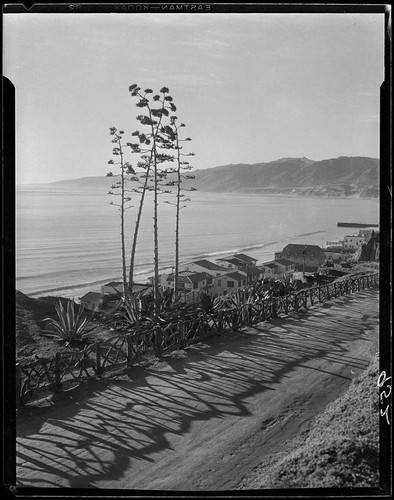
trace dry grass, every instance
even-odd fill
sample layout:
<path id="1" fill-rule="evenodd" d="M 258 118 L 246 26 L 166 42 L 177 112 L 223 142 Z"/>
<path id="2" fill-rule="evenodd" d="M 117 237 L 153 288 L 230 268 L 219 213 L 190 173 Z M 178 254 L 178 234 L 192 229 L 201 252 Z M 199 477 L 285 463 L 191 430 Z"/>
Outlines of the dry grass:
<path id="1" fill-rule="evenodd" d="M 379 366 L 377 354 L 368 370 L 353 382 L 342 397 L 328 405 L 324 413 L 317 417 L 303 445 L 275 464 L 254 487 L 261 488 L 317 488 L 375 487 L 379 485 L 379 407 L 377 382 Z"/>

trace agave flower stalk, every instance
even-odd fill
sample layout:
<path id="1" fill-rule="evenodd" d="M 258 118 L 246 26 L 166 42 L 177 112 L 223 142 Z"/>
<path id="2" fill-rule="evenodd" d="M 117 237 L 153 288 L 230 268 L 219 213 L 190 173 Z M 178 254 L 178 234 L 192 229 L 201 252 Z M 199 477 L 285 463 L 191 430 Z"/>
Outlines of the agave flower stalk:
<path id="1" fill-rule="evenodd" d="M 140 88 L 136 83 L 128 87 L 132 97 L 138 97 L 137 107 L 146 108 L 147 114 L 136 116 L 141 125 L 148 127 L 149 132 L 145 133 L 137 131 L 132 134 L 138 136 L 140 144 L 129 144 L 135 152 L 150 152 L 148 176 L 151 169 L 153 176 L 153 189 L 154 193 L 153 208 L 153 228 L 154 262 L 154 288 L 153 286 L 155 329 L 157 342 L 156 351 L 158 357 L 161 357 L 161 335 L 159 319 L 160 300 L 159 277 L 159 250 L 158 227 L 158 197 L 160 189 L 160 182 L 167 174 L 166 169 L 159 169 L 159 164 L 167 161 L 171 161 L 172 157 L 169 155 L 162 155 L 157 149 L 167 140 L 161 135 L 161 128 L 163 117 L 168 116 L 170 110 L 174 110 L 175 107 L 172 102 L 172 97 L 168 95 L 169 89 L 163 86 L 159 94 L 153 96 L 151 101 L 148 95 L 153 93 L 153 89 L 146 89 L 142 93 Z M 152 105 L 156 101 L 156 106 Z"/>
<path id="2" fill-rule="evenodd" d="M 179 268 L 180 256 L 179 252 L 180 218 L 180 210 L 186 207 L 186 205 L 180 205 L 190 200 L 190 198 L 185 198 L 181 191 L 182 178 L 194 179 L 194 175 L 182 175 L 182 170 L 189 170 L 192 168 L 187 161 L 182 160 L 182 157 L 187 156 L 194 156 L 194 153 L 185 154 L 181 152 L 182 148 L 180 144 L 182 142 L 190 141 L 190 138 L 180 139 L 178 129 L 186 126 L 182 123 L 178 126 L 176 122 L 178 117 L 172 115 L 170 119 L 171 126 L 164 127 L 163 131 L 169 138 L 173 145 L 172 147 L 176 150 L 176 181 L 171 181 L 166 185 L 176 185 L 176 202 L 174 203 L 167 201 L 165 202 L 171 205 L 175 205 L 176 209 L 175 238 L 175 255 L 174 278 L 174 301 L 177 301 L 178 297 Z M 190 191 L 195 190 L 195 188 L 191 188 Z"/>
<path id="3" fill-rule="evenodd" d="M 112 142 L 116 144 L 117 146 L 113 148 L 113 155 L 119 157 L 120 161 L 116 162 L 112 159 L 107 163 L 112 164 L 119 164 L 121 171 L 121 179 L 117 184 L 113 185 L 108 193 L 112 195 L 116 194 L 120 194 L 120 200 L 119 209 L 121 221 L 120 225 L 121 247 L 122 271 L 122 275 L 124 295 L 124 299 L 127 303 L 129 299 L 129 289 L 127 284 L 126 261 L 125 229 L 125 210 L 132 207 L 126 204 L 132 200 L 126 193 L 131 191 L 126 190 L 125 183 L 127 179 L 126 174 L 136 174 L 132 167 L 124 158 L 124 147 L 122 141 L 124 131 L 119 131 L 114 127 L 110 127 L 110 133 L 113 137 Z M 107 173 L 108 178 L 113 176 L 112 172 Z M 120 188 L 120 193 L 115 193 L 114 190 Z M 139 178 L 133 177 L 127 180 L 134 180 Z M 116 205 L 112 201 L 111 205 Z"/>

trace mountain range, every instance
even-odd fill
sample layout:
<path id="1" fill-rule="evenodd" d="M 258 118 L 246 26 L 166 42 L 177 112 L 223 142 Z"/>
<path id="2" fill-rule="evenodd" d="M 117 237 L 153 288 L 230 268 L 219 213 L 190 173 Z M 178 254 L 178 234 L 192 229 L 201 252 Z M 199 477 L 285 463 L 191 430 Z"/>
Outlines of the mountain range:
<path id="1" fill-rule="evenodd" d="M 219 192 L 232 192 L 256 194 L 282 194 L 291 195 L 375 198 L 379 196 L 379 159 L 367 157 L 342 157 L 318 161 L 314 161 L 304 157 L 300 158 L 283 158 L 275 161 L 252 164 L 231 164 L 193 171 L 194 179 L 184 179 L 182 186 L 186 188 L 195 187 L 198 191 Z M 92 187 L 99 186 L 107 187 L 115 180 L 105 177 L 89 177 L 64 181 L 60 181 L 50 184 L 67 187 L 80 186 Z"/>

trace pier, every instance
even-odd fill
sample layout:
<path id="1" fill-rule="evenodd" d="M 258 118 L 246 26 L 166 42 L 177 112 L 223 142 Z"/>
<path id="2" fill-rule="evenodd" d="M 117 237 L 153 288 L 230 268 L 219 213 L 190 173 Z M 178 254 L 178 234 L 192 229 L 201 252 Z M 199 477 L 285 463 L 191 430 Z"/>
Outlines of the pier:
<path id="1" fill-rule="evenodd" d="M 365 228 L 377 228 L 380 226 L 377 224 L 370 224 L 362 223 L 344 222 L 338 222 L 337 225 L 337 227 L 346 227 Z"/>

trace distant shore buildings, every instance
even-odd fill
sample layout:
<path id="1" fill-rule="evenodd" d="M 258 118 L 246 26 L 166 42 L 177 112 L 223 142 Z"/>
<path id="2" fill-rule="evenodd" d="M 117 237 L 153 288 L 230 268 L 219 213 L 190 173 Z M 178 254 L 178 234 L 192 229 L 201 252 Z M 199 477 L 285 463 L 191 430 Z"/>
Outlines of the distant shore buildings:
<path id="1" fill-rule="evenodd" d="M 315 273 L 325 265 L 336 266 L 351 260 L 375 261 L 379 260 L 379 232 L 372 228 L 362 228 L 357 235 L 346 235 L 342 241 L 328 242 L 324 249 L 317 245 L 305 244 L 288 244 L 281 251 L 276 252 L 273 260 L 259 264 L 257 259 L 242 253 L 220 258 L 214 262 L 204 259 L 198 260 L 184 264 L 180 267 L 178 278 L 178 289 L 181 301 L 190 302 L 196 300 L 202 291 L 214 297 L 233 293 L 247 286 L 267 278 L 289 282 L 298 279 L 307 273 Z M 113 281 L 102 285 L 101 292 L 89 292 L 79 299 L 87 310 L 99 311 L 105 300 L 112 297 L 121 297 L 123 293 L 123 283 L 119 281 Z M 174 272 L 163 273 L 159 276 L 161 290 L 174 289 Z M 133 292 L 152 289 L 153 278 L 149 278 L 147 283 L 133 285 Z"/>

